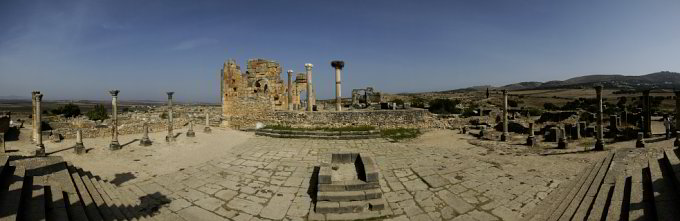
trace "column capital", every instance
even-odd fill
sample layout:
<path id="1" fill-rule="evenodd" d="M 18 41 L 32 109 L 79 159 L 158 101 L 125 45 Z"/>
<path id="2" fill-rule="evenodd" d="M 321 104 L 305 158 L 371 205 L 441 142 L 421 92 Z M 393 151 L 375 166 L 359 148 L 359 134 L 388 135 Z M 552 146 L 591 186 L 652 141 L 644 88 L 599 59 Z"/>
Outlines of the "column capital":
<path id="1" fill-rule="evenodd" d="M 340 60 L 333 60 L 335 61 L 331 61 L 331 66 L 335 68 L 336 69 L 343 69 L 344 65 L 344 61 Z"/>
<path id="2" fill-rule="evenodd" d="M 111 90 L 108 92 L 112 95 L 110 96 L 116 97 L 120 91 L 118 90 Z"/>
<path id="3" fill-rule="evenodd" d="M 313 68 L 313 64 L 309 63 L 307 63 L 304 65 L 306 70 L 311 70 Z"/>
<path id="4" fill-rule="evenodd" d="M 172 99 L 172 97 L 174 93 L 175 92 L 166 92 L 166 93 L 168 97 L 168 99 Z"/>
<path id="5" fill-rule="evenodd" d="M 43 97 L 43 94 L 37 93 L 39 94 L 34 95 L 36 96 L 36 100 L 39 101 L 41 101 Z"/>
<path id="6" fill-rule="evenodd" d="M 295 71 L 291 70 L 288 70 L 287 73 L 289 74 L 291 74 Z"/>
<path id="7" fill-rule="evenodd" d="M 603 88 L 603 87 L 601 84 L 597 84 L 593 87 L 597 90 L 595 91 L 601 92 Z"/>
<path id="8" fill-rule="evenodd" d="M 41 91 L 33 91 L 30 93 L 34 96 L 41 93 L 39 92 Z"/>

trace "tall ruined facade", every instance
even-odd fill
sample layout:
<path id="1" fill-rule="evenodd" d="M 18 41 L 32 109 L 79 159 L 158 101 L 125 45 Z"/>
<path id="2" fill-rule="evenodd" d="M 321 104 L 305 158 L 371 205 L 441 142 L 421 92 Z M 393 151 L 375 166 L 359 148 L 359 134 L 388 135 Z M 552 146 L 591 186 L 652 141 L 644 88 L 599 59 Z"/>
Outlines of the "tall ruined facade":
<path id="1" fill-rule="evenodd" d="M 260 59 L 250 59 L 247 62 L 246 72 L 242 72 L 241 67 L 233 60 L 229 60 L 225 62 L 220 73 L 221 85 L 220 84 L 221 92 L 223 114 L 230 121 L 236 121 L 236 125 L 248 124 L 260 117 L 270 114 L 276 110 L 287 110 L 288 105 L 287 92 L 287 82 L 281 79 L 282 68 L 280 64 L 275 61 Z M 298 74 L 293 84 L 293 102 L 294 106 L 300 106 L 300 94 L 306 90 L 306 79 Z"/>

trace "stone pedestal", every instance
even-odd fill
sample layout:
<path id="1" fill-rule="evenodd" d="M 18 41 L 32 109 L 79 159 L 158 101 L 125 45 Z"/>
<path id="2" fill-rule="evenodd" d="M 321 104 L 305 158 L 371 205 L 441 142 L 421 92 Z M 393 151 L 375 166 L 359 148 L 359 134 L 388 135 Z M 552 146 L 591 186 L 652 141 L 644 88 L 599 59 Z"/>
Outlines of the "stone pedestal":
<path id="1" fill-rule="evenodd" d="M 148 124 L 145 123 L 143 126 L 143 136 L 140 141 L 139 145 L 142 146 L 148 146 L 152 145 L 152 141 L 150 140 L 148 135 L 149 129 Z"/>
<path id="2" fill-rule="evenodd" d="M 572 128 L 570 133 L 571 135 L 571 139 L 573 140 L 577 140 L 581 138 L 581 135 L 580 124 L 578 124 L 573 127 Z"/>
<path id="3" fill-rule="evenodd" d="M 478 138 L 482 139 L 485 135 L 486 126 L 485 125 L 481 125 L 480 127 L 480 131 L 478 135 Z"/>
<path id="4" fill-rule="evenodd" d="M 205 118 L 205 126 L 203 130 L 204 133 L 211 133 L 211 129 L 209 123 L 209 115 L 210 114 L 206 113 Z M 291 109 L 292 111 L 292 106 L 293 105 L 289 106 Z"/>
<path id="5" fill-rule="evenodd" d="M 558 139 L 558 149 L 566 149 L 568 145 L 568 144 L 566 140 L 566 135 L 565 130 L 566 129 L 562 128 L 557 129 L 561 132 L 559 132 L 560 135 Z"/>
<path id="6" fill-rule="evenodd" d="M 645 147 L 644 136 L 644 132 L 639 132 L 637 137 L 636 146 L 638 148 L 643 148 Z"/>
<path id="7" fill-rule="evenodd" d="M 74 147 L 74 152 L 79 155 L 82 154 L 84 154 L 86 149 L 85 148 L 82 139 L 82 131 L 80 130 L 78 130 L 76 134 L 76 143 Z"/>
<path id="8" fill-rule="evenodd" d="M 189 124 L 189 128 L 187 132 L 186 131 L 186 136 L 189 137 L 195 137 L 195 132 L 193 130 L 193 122 L 190 121 Z"/>
<path id="9" fill-rule="evenodd" d="M 587 126 L 587 122 L 583 121 L 580 121 L 578 124 L 579 132 L 580 132 L 579 136 L 582 137 L 586 137 Z"/>
<path id="10" fill-rule="evenodd" d="M 526 141 L 527 145 L 527 146 L 534 147 L 536 144 L 536 138 L 534 132 L 534 127 L 533 123 L 530 123 L 529 126 L 529 134 Z"/>

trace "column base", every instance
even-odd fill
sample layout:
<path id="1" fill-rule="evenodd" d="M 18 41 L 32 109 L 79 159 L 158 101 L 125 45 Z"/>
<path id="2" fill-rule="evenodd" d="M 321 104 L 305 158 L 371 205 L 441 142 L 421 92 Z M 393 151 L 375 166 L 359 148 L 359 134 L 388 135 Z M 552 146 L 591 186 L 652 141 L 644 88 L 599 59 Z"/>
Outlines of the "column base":
<path id="1" fill-rule="evenodd" d="M 645 142 L 642 140 L 637 140 L 636 143 L 636 148 L 644 148 L 645 146 Z"/>
<path id="2" fill-rule="evenodd" d="M 39 144 L 41 145 L 37 145 L 37 148 L 35 152 L 35 156 L 38 157 L 44 157 L 46 156 L 46 152 L 45 148 L 43 144 Z"/>
<path id="3" fill-rule="evenodd" d="M 568 146 L 568 144 L 564 138 L 560 138 L 558 142 L 558 149 L 566 149 Z"/>
<path id="4" fill-rule="evenodd" d="M 84 143 L 76 143 L 74 147 L 74 152 L 79 155 L 86 153 L 86 150 L 83 144 Z"/>
<path id="5" fill-rule="evenodd" d="M 535 136 L 529 136 L 526 141 L 526 145 L 532 147 L 533 147 L 537 144 Z"/>
<path id="6" fill-rule="evenodd" d="M 117 142 L 119 141 L 112 141 L 109 146 L 109 150 L 117 150 L 121 149 L 121 147 L 119 143 Z"/>
<path id="7" fill-rule="evenodd" d="M 506 133 L 502 133 L 500 137 L 500 141 L 507 141 L 508 137 L 508 134 Z"/>
<path id="8" fill-rule="evenodd" d="M 187 137 L 195 137 L 195 132 L 193 131 L 187 131 L 186 134 Z"/>
<path id="9" fill-rule="evenodd" d="M 209 127 L 205 127 L 203 130 L 204 133 L 211 133 L 211 128 Z"/>
<path id="10" fill-rule="evenodd" d="M 142 146 L 148 146 L 152 145 L 152 141 L 147 137 L 145 137 L 141 139 L 139 145 Z"/>
<path id="11" fill-rule="evenodd" d="M 594 150 L 595 150 L 599 151 L 604 150 L 604 142 L 601 140 L 597 140 L 595 144 Z"/>

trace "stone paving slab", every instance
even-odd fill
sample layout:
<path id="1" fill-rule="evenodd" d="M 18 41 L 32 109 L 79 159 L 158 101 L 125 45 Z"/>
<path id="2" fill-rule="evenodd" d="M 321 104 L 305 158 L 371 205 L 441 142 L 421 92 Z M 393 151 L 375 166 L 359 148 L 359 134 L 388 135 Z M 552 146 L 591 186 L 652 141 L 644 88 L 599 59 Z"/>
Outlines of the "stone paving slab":
<path id="1" fill-rule="evenodd" d="M 495 156 L 483 155 L 485 149 L 471 145 L 462 140 L 459 147 L 443 147 L 412 143 L 392 143 L 382 139 L 358 140 L 315 140 L 256 137 L 227 151 L 216 159 L 177 171 L 170 174 L 159 176 L 127 185 L 146 193 L 161 193 L 172 201 L 159 213 L 171 213 L 187 220 L 219 219 L 224 220 L 298 220 L 344 219 L 357 218 L 357 215 L 339 215 L 335 217 L 318 216 L 311 213 L 317 185 L 316 180 L 312 175 L 320 164 L 327 160 L 323 157 L 335 152 L 354 152 L 370 154 L 378 167 L 380 188 L 375 194 L 382 194 L 386 214 L 378 214 L 388 220 L 518 220 L 567 179 L 573 178 L 586 162 L 581 163 L 551 155 L 551 161 L 567 164 L 575 168 L 571 170 L 557 170 L 539 173 L 535 171 L 546 168 L 542 164 L 529 168 L 518 165 L 516 161 L 503 160 L 514 156 Z"/>

